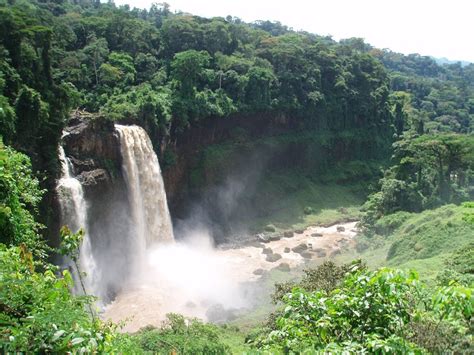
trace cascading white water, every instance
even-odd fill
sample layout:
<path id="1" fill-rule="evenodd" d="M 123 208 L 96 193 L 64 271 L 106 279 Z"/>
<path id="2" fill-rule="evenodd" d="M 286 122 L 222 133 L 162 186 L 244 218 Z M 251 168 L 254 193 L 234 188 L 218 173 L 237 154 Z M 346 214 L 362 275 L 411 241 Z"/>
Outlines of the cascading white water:
<path id="1" fill-rule="evenodd" d="M 57 188 L 61 210 L 61 225 L 69 227 L 73 232 L 77 232 L 82 227 L 86 232 L 80 248 L 79 264 L 82 272 L 85 272 L 87 276 L 85 282 L 87 292 L 93 294 L 97 294 L 97 284 L 95 276 L 96 274 L 96 264 L 92 252 L 90 239 L 87 230 L 87 207 L 81 183 L 77 179 L 73 177 L 71 165 L 65 154 L 63 147 L 59 146 L 59 157 L 61 162 L 62 172 L 62 176 L 58 182 Z M 77 286 L 78 282 L 76 282 L 76 291 L 81 292 Z"/>
<path id="2" fill-rule="evenodd" d="M 143 128 L 134 125 L 130 126 L 116 125 L 116 129 L 119 134 L 122 158 L 122 170 L 127 187 L 132 216 L 137 247 L 139 251 L 143 252 L 152 244 L 158 242 L 170 242 L 174 240 L 172 225 L 167 203 L 163 180 L 158 160 L 149 137 Z"/>
<path id="3" fill-rule="evenodd" d="M 105 303 L 113 300 L 116 294 L 135 281 L 146 258 L 147 249 L 154 244 L 174 241 L 173 231 L 160 167 L 150 139 L 145 131 L 137 126 L 123 126 L 117 125 L 116 130 L 120 139 L 120 147 L 122 158 L 122 169 L 124 181 L 112 181 L 107 187 L 103 187 L 104 196 L 94 196 L 86 203 L 81 183 L 75 178 L 72 165 L 66 156 L 63 147 L 58 147 L 63 173 L 57 187 L 61 210 L 61 225 L 67 225 L 74 233 L 81 227 L 86 233 L 80 251 L 79 261 L 81 270 L 86 273 L 85 284 L 87 292 L 96 296 Z"/>

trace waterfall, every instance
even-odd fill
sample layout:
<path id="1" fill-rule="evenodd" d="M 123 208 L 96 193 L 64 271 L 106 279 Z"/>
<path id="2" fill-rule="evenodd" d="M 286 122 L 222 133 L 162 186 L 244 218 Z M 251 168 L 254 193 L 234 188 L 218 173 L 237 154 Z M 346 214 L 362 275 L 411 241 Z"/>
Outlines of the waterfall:
<path id="1" fill-rule="evenodd" d="M 82 272 L 86 272 L 85 284 L 88 293 L 97 294 L 96 285 L 96 264 L 92 252 L 91 244 L 89 236 L 87 232 L 87 207 L 81 183 L 77 179 L 73 177 L 71 164 L 65 154 L 63 147 L 59 146 L 59 154 L 62 170 L 62 176 L 58 182 L 57 189 L 61 211 L 61 225 L 69 227 L 72 232 L 76 232 L 82 227 L 86 232 L 80 248 L 79 259 L 79 264 Z M 76 290 L 79 294 L 81 292 L 77 287 L 78 281 L 76 284 Z M 77 281 L 77 273 L 75 277 Z"/>
<path id="2" fill-rule="evenodd" d="M 128 191 L 128 195 L 134 227 L 134 237 L 138 250 L 144 251 L 150 245 L 156 242 L 169 242 L 174 240 L 172 225 L 167 203 L 163 180 L 158 160 L 149 137 L 143 128 L 134 125 L 129 126 L 115 125 L 116 129 L 119 135 L 122 158 L 122 170 Z"/>
<path id="3" fill-rule="evenodd" d="M 105 304 L 114 299 L 117 294 L 141 272 L 147 249 L 151 244 L 175 241 L 160 167 L 150 139 L 145 131 L 137 126 L 126 126 L 116 125 L 116 131 L 119 139 L 122 162 L 122 179 L 112 179 L 98 190 L 92 190 L 86 202 L 81 183 L 75 177 L 73 166 L 66 156 L 63 148 L 59 146 L 59 156 L 62 166 L 62 176 L 57 185 L 57 189 L 61 211 L 61 225 L 66 225 L 75 233 L 80 227 L 86 231 L 80 250 L 79 262 L 81 270 L 87 274 L 84 280 L 87 292 L 96 296 Z M 100 159 L 95 162 L 99 166 Z"/>

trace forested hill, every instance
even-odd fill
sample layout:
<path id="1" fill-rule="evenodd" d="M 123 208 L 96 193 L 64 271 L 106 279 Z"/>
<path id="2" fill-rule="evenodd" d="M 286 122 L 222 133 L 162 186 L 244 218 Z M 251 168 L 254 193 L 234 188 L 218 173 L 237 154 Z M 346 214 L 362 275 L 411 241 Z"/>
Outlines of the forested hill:
<path id="1" fill-rule="evenodd" d="M 54 147 L 70 107 L 80 107 L 114 120 L 134 120 L 163 135 L 178 133 L 206 117 L 226 117 L 236 113 L 246 114 L 272 111 L 290 115 L 316 127 L 342 129 L 360 126 L 383 131 L 390 120 L 388 101 L 388 78 L 381 64 L 373 56 L 346 45 L 340 45 L 329 39 L 308 34 L 279 31 L 281 35 L 273 36 L 263 28 L 275 32 L 270 24 L 248 25 L 235 18 L 206 19 L 184 14 L 173 14 L 167 7 L 154 6 L 149 11 L 116 7 L 109 4 L 100 5 L 85 1 L 13 1 L 14 5 L 2 6 L 2 67 L 5 110 L 9 114 L 3 121 L 5 140 L 18 142 L 18 148 L 25 150 L 45 146 L 35 138 L 48 136 L 48 142 Z M 35 107 L 26 117 L 20 110 L 27 106 Z M 47 127 L 49 132 L 37 132 Z M 22 120 L 30 122 L 26 128 Z M 23 141 L 14 139 L 21 136 Z"/>
<path id="2" fill-rule="evenodd" d="M 425 132 L 450 132 L 469 133 L 473 131 L 474 77 L 474 64 L 464 65 L 460 62 L 446 65 L 438 65 L 434 59 L 413 54 L 406 56 L 394 52 L 373 50 L 373 54 L 380 59 L 390 73 L 391 85 L 391 90 L 411 94 L 407 99 L 410 103 L 410 112 L 416 119 L 425 123 Z"/>
<path id="3" fill-rule="evenodd" d="M 388 157 L 393 139 L 409 130 L 434 133 L 446 131 L 471 133 L 474 120 L 473 64 L 463 67 L 457 64 L 440 66 L 432 59 L 415 55 L 406 56 L 374 48 L 359 39 L 350 39 L 337 42 L 330 38 L 303 32 L 295 32 L 280 24 L 264 21 L 248 24 L 234 17 L 208 19 L 181 13 L 173 13 L 167 5 L 153 5 L 149 10 L 133 9 L 87 0 L 8 0 L 0 0 L 0 131 L 4 142 L 32 157 L 33 167 L 47 178 L 46 187 L 51 188 L 58 173 L 57 146 L 72 109 L 78 108 L 97 113 L 105 119 L 139 124 L 145 127 L 156 144 L 169 141 L 206 119 L 230 119 L 246 117 L 253 121 L 264 115 L 289 121 L 291 129 L 339 132 L 347 141 L 346 152 L 354 139 L 365 142 L 363 149 L 369 159 L 371 154 Z"/>

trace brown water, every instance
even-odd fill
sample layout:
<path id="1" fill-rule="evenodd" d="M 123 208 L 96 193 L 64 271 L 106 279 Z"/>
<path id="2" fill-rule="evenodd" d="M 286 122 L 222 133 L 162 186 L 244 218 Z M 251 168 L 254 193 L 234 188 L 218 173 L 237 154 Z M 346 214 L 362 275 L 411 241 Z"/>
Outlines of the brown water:
<path id="1" fill-rule="evenodd" d="M 134 332 L 147 325 L 160 326 L 167 313 L 172 312 L 180 313 L 186 316 L 208 320 L 208 309 L 218 304 L 225 308 L 243 308 L 252 306 L 252 301 L 240 286 L 245 283 L 254 282 L 258 285 L 258 280 L 263 276 L 254 274 L 254 270 L 261 269 L 266 272 L 286 262 L 292 269 L 311 259 L 328 259 L 345 244 L 350 244 L 356 233 L 356 221 L 327 227 L 309 227 L 300 234 L 295 233 L 292 238 L 285 238 L 259 245 L 228 249 L 213 248 L 205 233 L 196 233 L 193 243 L 158 246 L 149 251 L 146 266 L 140 277 L 117 297 L 115 301 L 106 307 L 102 317 L 116 322 L 127 321 L 123 331 Z M 281 259 L 275 262 L 267 261 L 262 248 L 270 248 L 273 252 L 281 255 Z M 292 251 L 285 253 L 285 248 L 294 248 L 303 243 L 308 247 L 304 258 L 300 253 Z M 313 236 L 316 232 L 323 236 Z"/>

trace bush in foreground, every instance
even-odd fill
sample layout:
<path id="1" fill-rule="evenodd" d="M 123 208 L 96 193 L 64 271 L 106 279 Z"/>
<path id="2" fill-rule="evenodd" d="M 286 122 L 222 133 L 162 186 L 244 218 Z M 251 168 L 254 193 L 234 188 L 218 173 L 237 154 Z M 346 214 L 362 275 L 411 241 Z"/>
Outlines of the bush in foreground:
<path id="1" fill-rule="evenodd" d="M 276 321 L 274 330 L 258 338 L 255 343 L 260 349 L 286 353 L 291 352 L 318 351 L 337 352 L 342 351 L 392 353 L 419 352 L 470 351 L 474 349 L 472 339 L 472 325 L 473 307 L 472 288 L 453 285 L 432 290 L 419 281 L 416 273 L 384 268 L 374 271 L 368 271 L 361 267 L 348 272 L 339 287 L 329 291 L 309 291 L 297 286 L 283 297 L 284 311 Z"/>

